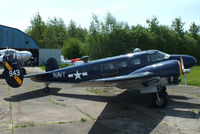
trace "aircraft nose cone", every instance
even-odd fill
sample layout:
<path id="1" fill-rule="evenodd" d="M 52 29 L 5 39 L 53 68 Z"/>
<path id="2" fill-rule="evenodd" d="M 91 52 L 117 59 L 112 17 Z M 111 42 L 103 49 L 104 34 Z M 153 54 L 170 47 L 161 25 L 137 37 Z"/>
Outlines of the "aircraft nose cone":
<path id="1" fill-rule="evenodd" d="M 30 51 L 27 55 L 30 57 L 32 57 L 32 53 Z"/>
<path id="2" fill-rule="evenodd" d="M 26 52 L 24 55 L 24 59 L 28 60 L 29 59 L 32 57 L 32 53 L 30 52 Z"/>
<path id="3" fill-rule="evenodd" d="M 197 60 L 195 58 L 191 56 L 191 62 L 192 60 L 191 64 L 192 68 L 197 62 Z"/>

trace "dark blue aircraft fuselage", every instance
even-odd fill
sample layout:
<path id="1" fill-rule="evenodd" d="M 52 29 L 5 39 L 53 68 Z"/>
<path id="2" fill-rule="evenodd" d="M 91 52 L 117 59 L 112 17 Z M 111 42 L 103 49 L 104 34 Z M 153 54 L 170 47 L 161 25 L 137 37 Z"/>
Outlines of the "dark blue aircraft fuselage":
<path id="1" fill-rule="evenodd" d="M 145 51 L 134 53 L 130 53 L 130 54 L 112 57 L 92 61 L 78 65 L 73 66 L 55 70 L 48 72 L 47 73 L 43 75 L 37 76 L 35 78 L 36 81 L 53 82 L 60 82 L 77 83 L 85 81 L 103 78 L 114 77 L 125 75 L 127 75 L 142 68 L 147 69 L 151 68 L 146 67 L 146 66 L 158 63 L 162 63 L 162 61 L 167 67 L 168 62 L 163 61 L 180 60 L 181 56 L 184 62 L 185 68 L 190 68 L 194 66 L 196 62 L 196 60 L 194 57 L 186 55 L 169 55 L 160 51 L 156 50 L 147 50 L 149 51 Z M 154 72 L 155 74 L 158 72 Z"/>

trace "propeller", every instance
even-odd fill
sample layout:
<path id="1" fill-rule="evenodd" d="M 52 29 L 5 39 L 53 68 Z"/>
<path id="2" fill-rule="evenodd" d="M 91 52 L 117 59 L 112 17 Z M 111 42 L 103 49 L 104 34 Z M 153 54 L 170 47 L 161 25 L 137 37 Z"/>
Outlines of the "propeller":
<path id="1" fill-rule="evenodd" d="M 188 73 L 192 70 L 188 69 L 185 69 L 183 59 L 181 56 L 180 60 L 181 58 L 181 66 L 184 78 L 185 86 L 187 85 L 186 74 L 187 73 Z"/>

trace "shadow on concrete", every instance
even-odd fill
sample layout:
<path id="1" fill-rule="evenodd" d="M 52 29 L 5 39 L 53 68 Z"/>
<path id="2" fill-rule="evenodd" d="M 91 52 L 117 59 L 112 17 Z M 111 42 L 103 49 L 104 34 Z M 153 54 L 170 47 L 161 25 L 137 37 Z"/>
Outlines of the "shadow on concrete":
<path id="1" fill-rule="evenodd" d="M 199 104 L 191 103 L 185 101 L 191 98 L 184 96 L 169 96 L 169 105 L 165 108 L 162 109 L 149 107 L 149 103 L 151 102 L 151 95 L 136 95 L 135 92 L 123 92 L 123 93 L 113 97 L 108 96 L 92 95 L 68 94 L 63 93 L 59 93 L 60 88 L 54 88 L 48 93 L 44 93 L 42 89 L 37 90 L 17 95 L 12 96 L 9 98 L 5 98 L 6 101 L 16 102 L 21 101 L 42 97 L 50 95 L 81 99 L 95 101 L 107 102 L 107 105 L 98 117 L 89 132 L 89 134 L 97 134 L 126 133 L 130 133 L 130 131 L 133 133 L 148 133 L 152 132 L 157 125 L 160 124 L 164 117 L 168 116 L 177 117 L 183 118 L 198 119 L 200 115 L 192 110 L 195 109 L 200 109 Z M 114 124 L 109 124 L 110 121 L 114 122 Z M 116 120 L 121 123 L 116 124 Z M 184 111 L 179 109 L 188 109 Z"/>
<path id="2" fill-rule="evenodd" d="M 27 100 L 38 98 L 44 97 L 46 96 L 53 95 L 55 94 L 61 90 L 61 88 L 52 88 L 52 90 L 51 90 L 47 93 L 45 93 L 43 88 L 41 89 L 40 89 L 24 93 L 16 95 L 11 96 L 8 98 L 4 98 L 5 101 L 16 102 Z"/>

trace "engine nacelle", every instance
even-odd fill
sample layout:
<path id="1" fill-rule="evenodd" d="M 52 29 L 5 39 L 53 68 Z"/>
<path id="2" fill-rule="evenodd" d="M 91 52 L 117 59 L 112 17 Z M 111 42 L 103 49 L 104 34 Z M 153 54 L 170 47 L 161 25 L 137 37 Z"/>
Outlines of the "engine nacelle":
<path id="1" fill-rule="evenodd" d="M 181 81 L 178 76 L 169 76 L 171 77 L 167 77 L 167 78 L 169 85 L 174 84 L 179 84 Z"/>
<path id="2" fill-rule="evenodd" d="M 171 60 L 169 61 L 165 61 L 158 63 L 157 63 L 150 65 L 144 67 L 139 69 L 132 73 L 130 74 L 134 74 L 146 72 L 152 72 L 155 78 L 156 77 L 167 77 L 171 76 L 175 77 L 179 77 L 182 73 L 180 62 L 177 60 Z"/>

